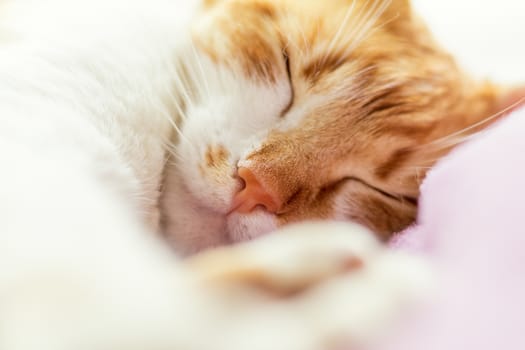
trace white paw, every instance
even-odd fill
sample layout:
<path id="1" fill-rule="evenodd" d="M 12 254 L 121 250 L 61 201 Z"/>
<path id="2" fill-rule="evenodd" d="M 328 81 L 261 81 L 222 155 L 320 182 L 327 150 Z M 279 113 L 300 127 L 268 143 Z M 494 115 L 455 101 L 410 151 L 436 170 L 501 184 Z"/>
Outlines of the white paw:
<path id="1" fill-rule="evenodd" d="M 366 344 L 388 327 L 406 306 L 428 293 L 431 284 L 429 268 L 420 260 L 387 250 L 370 233 L 358 226 L 341 223 L 309 223 L 289 227 L 256 241 L 232 247 L 221 248 L 190 259 L 187 264 L 201 277 L 201 283 L 211 290 L 221 291 L 216 302 L 221 305 L 215 317 L 222 319 L 219 334 L 225 335 L 214 341 L 218 348 L 232 350 L 236 349 L 287 350 L 330 349 L 347 341 L 353 346 Z"/>
<path id="2" fill-rule="evenodd" d="M 414 258 L 387 251 L 368 232 L 357 226 L 337 223 L 323 223 L 292 226 L 256 241 L 204 253 L 181 263 L 168 258 L 144 240 L 121 251 L 115 246 L 111 255 L 106 256 L 96 249 L 77 266 L 62 264 L 30 267 L 33 273 L 17 273 L 19 282 L 0 276 L 0 335 L 0 350 L 300 350 L 330 350 L 347 341 L 353 346 L 364 344 L 385 329 L 408 304 L 415 301 L 427 290 L 429 274 L 423 263 Z"/>

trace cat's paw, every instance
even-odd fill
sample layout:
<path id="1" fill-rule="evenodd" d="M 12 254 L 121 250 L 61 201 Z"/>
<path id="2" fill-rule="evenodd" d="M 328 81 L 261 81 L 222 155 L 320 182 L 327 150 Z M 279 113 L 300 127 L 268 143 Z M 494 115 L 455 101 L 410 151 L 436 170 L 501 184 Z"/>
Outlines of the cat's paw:
<path id="1" fill-rule="evenodd" d="M 333 278 L 342 276 L 363 268 L 366 261 L 379 250 L 379 245 L 369 233 L 359 227 L 352 227 L 346 224 L 311 223 L 287 227 L 273 234 L 252 242 L 210 250 L 188 259 L 186 264 L 206 283 L 217 285 L 246 287 L 270 296 L 280 296 L 295 295 L 308 290 Z"/>
<path id="2" fill-rule="evenodd" d="M 233 307 L 227 317 L 244 319 L 243 328 L 247 333 L 280 341 L 260 345 L 260 349 L 281 349 L 276 343 L 285 344 L 282 349 L 329 349 L 336 343 L 350 338 L 353 345 L 366 343 L 387 326 L 406 305 L 425 293 L 430 285 L 428 269 L 420 260 L 386 250 L 370 233 L 358 226 L 340 223 L 310 223 L 290 227 L 256 241 L 210 251 L 189 259 L 187 264 L 209 290 L 220 290 L 225 304 Z M 265 323 L 256 322 L 260 317 Z M 241 315 L 234 313 L 242 310 Z"/>

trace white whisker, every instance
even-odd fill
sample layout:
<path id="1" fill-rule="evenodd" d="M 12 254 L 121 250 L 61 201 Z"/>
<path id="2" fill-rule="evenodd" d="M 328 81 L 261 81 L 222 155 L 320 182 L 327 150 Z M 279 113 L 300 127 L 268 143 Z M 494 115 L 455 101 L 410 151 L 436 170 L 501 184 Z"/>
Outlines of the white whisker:
<path id="1" fill-rule="evenodd" d="M 190 147 L 195 148 L 193 144 L 187 138 L 182 132 L 176 122 L 172 119 L 170 115 L 166 112 L 167 113 L 162 113 L 166 118 L 177 133 L 182 141 L 186 142 Z M 174 104 L 179 114 L 183 117 L 184 113 L 176 99 L 175 101 L 174 99 Z"/>
<path id="2" fill-rule="evenodd" d="M 298 50 L 301 52 L 301 56 L 303 57 L 308 53 L 311 51 L 311 46 L 308 42 L 306 36 L 303 26 L 301 24 L 298 19 L 295 19 L 295 25 L 299 32 L 303 41 L 304 46 L 304 50 Z"/>
<path id="3" fill-rule="evenodd" d="M 193 53 L 196 63 L 197 61 L 197 66 L 200 74 L 201 80 L 202 83 L 205 89 L 208 99 L 210 99 L 210 89 L 206 75 L 202 64 L 201 59 L 193 43 L 191 44 L 192 52 Z"/>
<path id="4" fill-rule="evenodd" d="M 349 20 L 353 14 L 355 8 L 356 0 L 353 0 L 351 4 L 346 12 L 344 17 L 336 33 L 330 42 L 327 48 L 324 56 L 322 60 L 321 61 L 320 66 L 323 66 L 325 64 L 329 54 L 333 51 L 334 47 L 338 44 L 343 34 L 347 24 Z"/>
<path id="5" fill-rule="evenodd" d="M 183 78 L 184 67 L 182 67 L 182 63 L 178 63 L 177 66 L 176 72 L 174 76 L 178 94 L 176 94 L 182 97 L 184 105 L 188 106 L 189 105 L 190 105 L 192 100 L 187 90 L 188 84 L 182 80 Z"/>
<path id="6" fill-rule="evenodd" d="M 383 27 L 396 20 L 399 16 L 399 14 L 397 14 L 388 20 L 374 27 L 373 24 L 371 26 L 371 27 L 364 31 L 363 35 L 357 39 L 356 40 L 346 51 L 345 49 L 345 54 L 341 56 L 341 58 L 338 62 L 339 65 L 344 59 L 350 55 L 352 51 L 369 37 L 377 31 Z M 370 23 L 373 23 L 377 22 L 377 19 L 375 19 Z"/>
<path id="7" fill-rule="evenodd" d="M 391 0 L 374 0 L 374 1 L 370 8 L 363 14 L 361 18 L 357 17 L 359 22 L 354 26 L 348 37 L 352 38 L 352 42 L 349 46 L 345 51 L 344 57 L 348 56 L 352 52 L 363 42 L 370 32 L 372 27 L 376 24 L 377 21 L 391 3 Z"/>
<path id="8" fill-rule="evenodd" d="M 478 133 L 474 133 L 470 135 L 463 136 L 463 135 L 496 119 L 507 113 L 524 102 L 525 102 L 525 97 L 519 100 L 513 104 L 502 110 L 488 117 L 465 128 L 452 133 L 446 136 L 442 137 L 424 145 L 418 146 L 418 148 L 428 148 L 432 146 L 437 146 L 440 148 L 446 148 L 454 146 L 467 140 L 471 138 Z"/>

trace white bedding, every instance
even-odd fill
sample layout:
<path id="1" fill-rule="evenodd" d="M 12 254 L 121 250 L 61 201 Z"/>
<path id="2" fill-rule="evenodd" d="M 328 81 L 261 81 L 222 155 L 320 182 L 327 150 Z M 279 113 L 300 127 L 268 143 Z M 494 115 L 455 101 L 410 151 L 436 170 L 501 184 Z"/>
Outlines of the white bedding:
<path id="1" fill-rule="evenodd" d="M 521 0 L 501 0 L 497 1 L 481 0 L 412 0 L 416 11 L 422 15 L 439 40 L 456 56 L 465 68 L 480 77 L 488 77 L 502 83 L 525 83 L 525 71 L 522 67 L 525 60 L 525 45 L 520 45 L 525 37 L 525 2 Z"/>

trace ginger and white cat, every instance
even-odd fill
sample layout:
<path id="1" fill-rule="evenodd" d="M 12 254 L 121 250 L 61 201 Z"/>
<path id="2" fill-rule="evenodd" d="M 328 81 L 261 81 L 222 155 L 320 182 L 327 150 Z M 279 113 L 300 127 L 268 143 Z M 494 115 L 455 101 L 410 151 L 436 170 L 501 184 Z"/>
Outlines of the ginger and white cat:
<path id="1" fill-rule="evenodd" d="M 410 225 L 415 219 L 420 184 L 427 170 L 457 142 L 457 131 L 466 130 L 463 137 L 488 124 L 470 127 L 511 105 L 518 97 L 487 82 L 477 82 L 462 71 L 455 62 L 435 41 L 405 0 L 383 1 L 334 0 L 326 1 L 271 0 L 261 1 L 245 0 L 215 1 L 209 0 L 192 25 L 192 47 L 183 55 L 180 70 L 185 73 L 179 84 L 185 87 L 180 104 L 184 107 L 180 141 L 167 167 L 162 205 L 164 231 L 180 252 L 189 253 L 209 247 L 252 239 L 289 223 L 323 219 L 351 220 L 366 226 L 384 239 Z"/>
<path id="2" fill-rule="evenodd" d="M 330 0 L 326 1 L 258 0 L 205 1 L 203 6 L 183 0 L 4 0 L 0 2 L 0 271 L 0 348 L 5 350 L 258 349 L 304 350 L 326 348 L 347 337 L 357 343 L 365 341 L 425 285 L 423 268 L 417 261 L 383 250 L 364 229 L 344 224 L 323 224 L 292 227 L 258 241 L 208 252 L 184 261 L 176 259 L 156 233 L 159 229 L 181 255 L 219 245 L 248 240 L 287 224 L 311 219 L 350 219 L 369 226 L 382 237 L 409 224 L 414 219 L 419 181 L 407 167 L 428 166 L 446 150 L 420 147 L 485 117 L 502 108 L 494 87 L 474 84 L 457 69 L 452 59 L 437 47 L 404 1 Z"/>

